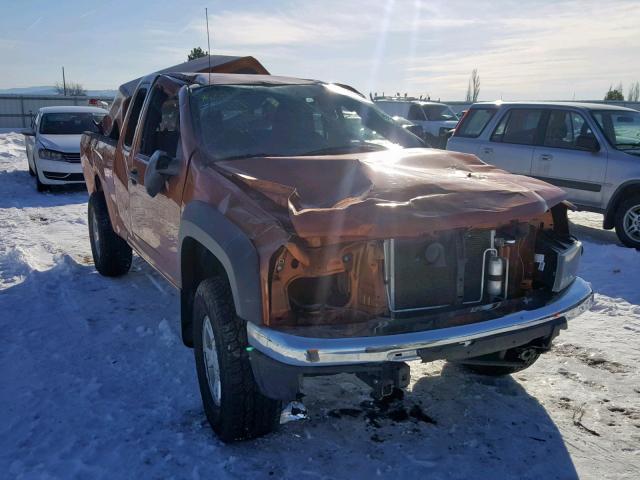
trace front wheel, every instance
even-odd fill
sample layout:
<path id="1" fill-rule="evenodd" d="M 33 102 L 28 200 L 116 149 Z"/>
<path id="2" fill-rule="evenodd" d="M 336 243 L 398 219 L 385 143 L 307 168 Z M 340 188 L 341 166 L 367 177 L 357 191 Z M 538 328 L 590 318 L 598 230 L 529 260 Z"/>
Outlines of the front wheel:
<path id="1" fill-rule="evenodd" d="M 236 316 L 231 292 L 227 281 L 220 278 L 213 278 L 202 281 L 195 294 L 193 313 L 194 351 L 198 379 L 204 410 L 211 427 L 222 441 L 229 442 L 254 438 L 268 433 L 277 428 L 281 410 L 281 402 L 265 397 L 260 391 L 255 381 L 246 349 L 248 345 L 247 340 L 245 323 Z"/>
<path id="2" fill-rule="evenodd" d="M 623 201 L 616 210 L 615 217 L 615 227 L 617 235 L 621 242 L 626 246 L 633 248 L 640 249 L 640 195 L 634 195 Z"/>
<path id="3" fill-rule="evenodd" d="M 48 190 L 49 186 L 41 182 L 39 178 L 39 175 L 36 170 L 34 174 L 36 184 L 36 188 L 37 192 L 44 192 Z"/>

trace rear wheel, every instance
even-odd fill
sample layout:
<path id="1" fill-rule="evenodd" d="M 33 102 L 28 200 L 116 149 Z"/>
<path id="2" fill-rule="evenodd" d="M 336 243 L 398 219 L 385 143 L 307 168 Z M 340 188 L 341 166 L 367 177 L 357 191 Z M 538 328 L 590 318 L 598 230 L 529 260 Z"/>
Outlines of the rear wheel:
<path id="1" fill-rule="evenodd" d="M 265 397 L 259 390 L 254 378 L 247 352 L 246 323 L 236 316 L 231 292 L 227 281 L 220 278 L 212 278 L 203 281 L 196 291 L 193 311 L 194 353 L 198 379 L 204 410 L 211 427 L 222 441 L 229 442 L 253 438 L 269 433 L 277 428 L 281 410 L 281 402 Z"/>
<path id="2" fill-rule="evenodd" d="M 92 253 L 96 270 L 101 274 L 105 276 L 119 276 L 128 272 L 132 262 L 132 250 L 125 240 L 116 234 L 112 227 L 107 208 L 104 196 L 102 192 L 95 192 L 89 197 L 88 210 L 88 214 L 89 234 Z"/>
<path id="3" fill-rule="evenodd" d="M 533 365 L 540 355 L 540 351 L 537 347 L 526 346 L 524 347 L 519 347 L 476 358 L 472 358 L 462 362 L 454 362 L 460 364 L 470 371 L 483 375 L 492 376 L 502 376 L 512 374 L 523 370 Z"/>
<path id="4" fill-rule="evenodd" d="M 622 243 L 627 246 L 633 248 L 640 249 L 640 195 L 633 195 L 622 202 L 618 207 L 615 214 L 615 227 L 617 235 Z"/>

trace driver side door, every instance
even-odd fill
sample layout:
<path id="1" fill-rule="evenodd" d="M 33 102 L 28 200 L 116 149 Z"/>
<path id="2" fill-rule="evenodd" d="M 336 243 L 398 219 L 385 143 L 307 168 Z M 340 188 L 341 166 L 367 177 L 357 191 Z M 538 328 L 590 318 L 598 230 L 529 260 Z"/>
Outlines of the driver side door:
<path id="1" fill-rule="evenodd" d="M 136 143 L 129 167 L 129 187 L 132 242 L 139 253 L 174 285 L 179 285 L 178 241 L 181 210 L 180 206 L 186 169 L 182 156 L 180 137 L 180 122 L 178 92 L 182 84 L 165 77 L 159 77 L 152 87 L 145 105 Z M 163 190 L 152 198 L 145 189 L 145 174 L 151 157 L 156 150 L 164 151 L 171 157 L 180 160 L 180 172 L 167 180 Z"/>

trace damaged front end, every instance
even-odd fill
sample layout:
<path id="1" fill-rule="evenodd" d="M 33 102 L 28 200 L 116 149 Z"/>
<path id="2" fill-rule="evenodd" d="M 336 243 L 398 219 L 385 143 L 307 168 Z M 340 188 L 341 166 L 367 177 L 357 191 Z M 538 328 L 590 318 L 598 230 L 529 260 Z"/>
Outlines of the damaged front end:
<path id="1" fill-rule="evenodd" d="M 560 203 L 546 215 L 523 222 L 515 222 L 491 229 L 458 229 L 412 238 L 396 238 L 356 242 L 320 247 L 303 248 L 293 244 L 283 247 L 274 258 L 270 279 L 270 307 L 269 326 L 289 333 L 326 338 L 391 334 L 469 324 L 547 302 L 573 282 L 576 277 L 582 245 L 564 229 L 566 222 L 554 223 L 554 216 L 559 219 L 566 218 L 566 207 Z"/>
<path id="2" fill-rule="evenodd" d="M 581 243 L 570 235 L 563 191 L 534 179 L 512 175 L 483 163 L 471 156 L 407 150 L 400 154 L 368 154 L 355 158 L 269 158 L 262 162 L 230 162 L 221 166 L 239 183 L 261 197 L 264 203 L 289 212 L 279 219 L 292 233 L 264 262 L 263 325 L 248 323 L 248 334 L 255 377 L 267 395 L 282 399 L 295 396 L 303 376 L 349 372 L 358 374 L 380 395 L 408 380 L 407 360 L 467 360 L 526 345 L 544 351 L 569 319 L 590 307 L 591 287 L 576 276 L 582 249 Z M 323 180 L 344 179 L 334 188 Z"/>

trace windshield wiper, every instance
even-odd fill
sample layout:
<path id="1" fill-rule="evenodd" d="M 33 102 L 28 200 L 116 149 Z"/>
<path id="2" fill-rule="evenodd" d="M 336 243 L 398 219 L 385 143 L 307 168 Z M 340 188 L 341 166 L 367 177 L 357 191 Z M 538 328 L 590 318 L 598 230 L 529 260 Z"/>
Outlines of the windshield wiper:
<path id="1" fill-rule="evenodd" d="M 336 154 L 358 152 L 368 152 L 386 150 L 385 146 L 374 144 L 357 144 L 353 145 L 346 145 L 334 147 L 328 147 L 300 154 L 302 156 L 327 155 L 332 154 Z"/>

